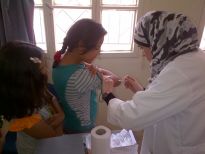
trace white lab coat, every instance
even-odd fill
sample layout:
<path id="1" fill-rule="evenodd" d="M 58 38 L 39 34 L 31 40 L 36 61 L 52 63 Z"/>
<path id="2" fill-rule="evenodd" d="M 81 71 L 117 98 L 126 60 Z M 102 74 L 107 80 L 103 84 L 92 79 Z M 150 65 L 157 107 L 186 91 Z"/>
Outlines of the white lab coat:
<path id="1" fill-rule="evenodd" d="M 124 128 L 130 128 L 134 130 L 144 129 L 144 136 L 142 145 L 141 154 L 205 154 L 205 80 L 205 52 L 199 51 L 179 56 L 165 67 L 158 76 L 149 86 L 147 90 L 136 93 L 133 97 L 133 99 L 125 102 L 116 98 L 110 100 L 108 108 L 108 121 L 113 124 L 118 125 Z"/>

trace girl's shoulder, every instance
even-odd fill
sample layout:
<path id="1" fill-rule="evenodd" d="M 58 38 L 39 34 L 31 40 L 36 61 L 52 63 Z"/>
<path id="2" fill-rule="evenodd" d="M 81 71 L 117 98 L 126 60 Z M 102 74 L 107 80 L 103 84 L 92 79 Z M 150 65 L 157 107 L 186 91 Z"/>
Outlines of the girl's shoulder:
<path id="1" fill-rule="evenodd" d="M 99 75 L 97 73 L 93 73 L 92 71 L 85 67 L 81 67 L 83 68 L 79 68 L 74 72 L 73 73 L 70 78 L 72 80 L 77 80 L 81 81 L 90 80 L 97 80 L 99 79 L 100 81 Z"/>

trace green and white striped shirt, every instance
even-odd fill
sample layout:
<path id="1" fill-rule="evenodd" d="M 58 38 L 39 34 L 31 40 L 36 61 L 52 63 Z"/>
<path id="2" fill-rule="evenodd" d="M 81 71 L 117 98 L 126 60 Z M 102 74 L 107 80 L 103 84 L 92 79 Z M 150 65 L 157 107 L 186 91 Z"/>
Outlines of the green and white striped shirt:
<path id="1" fill-rule="evenodd" d="M 60 98 L 60 103 L 62 104 L 65 114 L 65 118 L 64 129 L 67 130 L 71 131 L 80 132 L 87 131 L 93 128 L 95 124 L 97 109 L 97 103 L 96 90 L 101 88 L 101 80 L 98 75 L 92 75 L 89 70 L 85 68 L 83 64 L 73 64 L 71 65 L 59 66 L 53 69 L 53 76 L 54 86 L 57 93 Z"/>

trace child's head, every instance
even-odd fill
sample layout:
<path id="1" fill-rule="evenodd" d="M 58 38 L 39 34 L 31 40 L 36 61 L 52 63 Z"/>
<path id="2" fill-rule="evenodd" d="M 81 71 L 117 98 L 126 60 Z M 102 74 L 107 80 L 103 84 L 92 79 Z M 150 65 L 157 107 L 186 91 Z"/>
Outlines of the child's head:
<path id="1" fill-rule="evenodd" d="M 46 98 L 47 82 L 47 75 L 44 68 L 42 58 L 42 50 L 34 45 L 24 42 L 17 41 L 8 43 L 0 49 L 0 108 L 0 115 L 3 115 L 5 119 L 9 120 L 13 118 L 20 118 L 25 116 L 30 115 L 37 109 L 41 107 L 45 102 Z"/>
<path id="2" fill-rule="evenodd" d="M 81 19 L 74 23 L 68 31 L 66 36 L 64 39 L 63 45 L 62 48 L 57 54 L 62 54 L 66 52 L 71 52 L 76 51 L 73 49 L 79 48 L 79 47 L 84 49 L 84 53 L 86 54 L 94 49 L 100 50 L 100 48 L 103 42 L 104 36 L 107 32 L 106 31 L 101 24 L 100 24 L 96 22 L 91 19 Z M 59 56 L 55 56 L 58 57 L 58 58 L 54 58 L 54 65 L 58 63 L 59 62 Z"/>

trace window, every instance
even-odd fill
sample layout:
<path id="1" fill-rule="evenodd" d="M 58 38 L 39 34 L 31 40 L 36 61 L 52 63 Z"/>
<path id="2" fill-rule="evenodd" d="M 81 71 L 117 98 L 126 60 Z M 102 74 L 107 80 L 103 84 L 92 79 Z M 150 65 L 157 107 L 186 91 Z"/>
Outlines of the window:
<path id="1" fill-rule="evenodd" d="M 36 42 L 38 46 L 42 48 L 49 53 L 61 49 L 62 43 L 67 31 L 74 22 L 82 18 L 91 18 L 98 22 L 102 23 L 102 24 L 108 33 L 105 37 L 104 42 L 102 46 L 102 52 L 119 52 L 117 53 L 126 52 L 133 52 L 133 38 L 134 26 L 137 15 L 138 5 L 138 0 L 42 0 L 35 0 L 34 23 L 34 29 L 36 38 Z"/>
<path id="2" fill-rule="evenodd" d="M 47 50 L 46 45 L 45 30 L 44 18 L 43 13 L 42 3 L 40 3 L 40 0 L 35 0 L 36 9 L 35 7 L 34 12 L 34 29 L 35 37 L 37 45 L 38 46 L 42 48 L 43 50 Z"/>
<path id="3" fill-rule="evenodd" d="M 203 33 L 200 45 L 200 49 L 205 50 L 205 26 L 203 32 Z"/>

